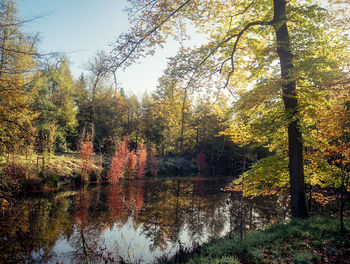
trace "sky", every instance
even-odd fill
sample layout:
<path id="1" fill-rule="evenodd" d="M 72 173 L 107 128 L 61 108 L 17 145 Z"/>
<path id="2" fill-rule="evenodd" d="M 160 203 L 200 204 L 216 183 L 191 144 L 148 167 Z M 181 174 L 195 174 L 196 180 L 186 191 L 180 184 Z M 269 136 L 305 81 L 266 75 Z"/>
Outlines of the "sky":
<path id="1" fill-rule="evenodd" d="M 39 32 L 41 41 L 38 46 L 41 53 L 58 52 L 64 53 L 71 60 L 71 70 L 75 78 L 79 77 L 82 72 L 86 72 L 84 68 L 88 61 L 100 50 L 108 50 L 108 43 L 113 42 L 119 34 L 128 30 L 129 26 L 127 18 L 127 13 L 122 10 L 128 5 L 125 0 L 17 0 L 20 16 L 24 18 L 28 18 L 37 16 L 41 14 L 45 14 L 44 16 L 25 25 L 25 31 L 29 33 L 34 33 Z M 177 43 L 171 41 L 162 49 L 158 49 L 155 55 L 141 60 L 138 64 L 131 66 L 126 71 L 119 71 L 117 77 L 122 86 L 127 94 L 134 94 L 141 98 L 145 91 L 150 93 L 156 88 L 158 79 L 161 75 L 166 66 L 167 58 L 175 55 L 179 47 Z"/>

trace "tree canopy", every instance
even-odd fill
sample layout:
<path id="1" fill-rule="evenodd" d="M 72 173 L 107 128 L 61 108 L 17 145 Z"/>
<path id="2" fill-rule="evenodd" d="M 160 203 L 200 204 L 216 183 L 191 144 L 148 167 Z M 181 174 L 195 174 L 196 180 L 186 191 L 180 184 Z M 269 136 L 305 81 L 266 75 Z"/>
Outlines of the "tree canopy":
<path id="1" fill-rule="evenodd" d="M 182 89 L 186 96 L 188 89 L 207 87 L 226 88 L 235 98 L 234 106 L 237 112 L 233 121 L 232 137 L 245 141 L 254 140 L 269 147 L 275 155 L 257 163 L 250 173 L 264 182 L 257 172 L 262 169 L 271 173 L 264 174 L 269 186 L 290 183 L 291 194 L 292 215 L 296 217 L 307 217 L 304 189 L 304 163 L 315 164 L 305 152 L 306 147 L 312 148 L 313 155 L 319 147 L 318 142 L 324 140 L 311 132 L 320 127 L 314 125 L 319 121 L 314 111 L 330 103 L 328 94 L 334 89 L 349 90 L 348 81 L 349 44 L 346 35 L 341 33 L 329 10 L 316 1 L 286 1 L 282 0 L 266 1 L 223 1 L 217 0 L 195 1 L 171 1 L 160 0 L 156 1 L 130 1 L 129 18 L 132 25 L 130 32 L 121 35 L 116 43 L 111 57 L 115 70 L 136 61 L 141 57 L 153 53 L 156 46 L 163 44 L 170 35 L 180 39 L 186 35 L 185 27 L 189 24 L 193 25 L 199 32 L 207 34 L 208 41 L 200 47 L 186 50 L 181 50 L 172 67 L 178 78 L 172 82 L 177 84 L 186 81 Z M 307 166 L 307 177 L 319 177 L 315 170 L 311 172 Z M 167 80 L 171 80 L 171 75 L 166 75 Z M 313 166 L 319 168 L 321 164 Z"/>

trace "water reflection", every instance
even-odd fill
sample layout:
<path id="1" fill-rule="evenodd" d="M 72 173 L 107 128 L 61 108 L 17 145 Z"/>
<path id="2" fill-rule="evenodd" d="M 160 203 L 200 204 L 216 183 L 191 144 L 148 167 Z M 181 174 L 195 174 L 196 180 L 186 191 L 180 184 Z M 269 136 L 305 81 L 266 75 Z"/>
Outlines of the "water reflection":
<path id="1" fill-rule="evenodd" d="M 238 230 L 240 225 L 240 193 L 226 193 L 219 191 L 228 182 L 227 178 L 208 179 L 198 176 L 190 179 L 182 178 L 163 180 L 151 179 L 127 181 L 117 184 L 103 186 L 85 187 L 79 190 L 63 192 L 47 197 L 25 199 L 12 208 L 6 215 L 1 216 L 0 239 L 0 263 L 30 263 L 34 262 L 45 263 L 77 263 L 87 261 L 106 263 L 113 263 L 122 259 L 133 263 L 140 262 L 144 263 L 152 262 L 154 258 L 163 254 L 175 252 L 180 243 L 185 246 L 194 243 L 202 243 L 210 237 L 223 235 L 228 232 Z M 244 226 L 246 230 L 263 228 L 268 224 L 287 218 L 287 202 L 282 196 L 278 198 L 264 198 L 246 199 L 243 214 Z"/>

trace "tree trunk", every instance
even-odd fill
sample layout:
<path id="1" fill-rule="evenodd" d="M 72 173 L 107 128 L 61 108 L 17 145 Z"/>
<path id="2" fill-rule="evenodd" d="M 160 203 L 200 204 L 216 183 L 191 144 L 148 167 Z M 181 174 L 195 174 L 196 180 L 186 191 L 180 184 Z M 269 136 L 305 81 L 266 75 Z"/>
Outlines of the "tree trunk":
<path id="1" fill-rule="evenodd" d="M 345 196 L 344 198 L 346 191 L 347 193 L 347 184 L 345 184 L 345 176 L 346 178 L 345 171 L 345 167 L 344 169 L 342 165 L 341 167 L 342 170 L 341 175 L 342 179 L 341 184 L 340 203 L 339 213 L 340 219 L 340 229 L 343 233 L 345 231 L 344 220 L 344 216 L 345 200 Z M 343 159 L 341 159 L 341 164 L 343 164 Z"/>
<path id="2" fill-rule="evenodd" d="M 185 115 L 185 111 L 187 95 L 187 88 L 185 91 L 182 107 L 181 114 L 182 114 L 181 123 L 181 127 L 180 144 L 180 154 L 182 154 L 183 150 L 184 131 Z"/>
<path id="3" fill-rule="evenodd" d="M 340 229 L 341 231 L 345 231 L 344 220 L 344 212 L 345 202 L 344 198 L 343 189 L 342 191 L 340 201 L 340 209 L 339 214 L 340 212 Z"/>
<path id="4" fill-rule="evenodd" d="M 197 123 L 196 130 L 196 153 L 199 153 L 199 127 Z"/>
<path id="5" fill-rule="evenodd" d="M 6 59 L 5 57 L 7 56 L 5 49 L 6 47 L 6 43 L 9 36 L 8 30 L 8 26 L 4 26 L 2 34 L 1 47 L 2 47 L 1 51 L 0 66 L 0 78 L 2 75 L 5 67 L 4 66 Z M 6 9 L 6 18 L 3 19 L 4 24 L 8 23 L 9 19 L 9 11 L 10 9 L 9 4 L 7 4 Z"/>
<path id="6" fill-rule="evenodd" d="M 274 12 L 273 25 L 275 30 L 277 45 L 277 51 L 280 62 L 283 92 L 283 99 L 286 112 L 290 121 L 288 125 L 289 163 L 290 182 L 291 194 L 291 213 L 293 218 L 304 218 L 308 217 L 307 205 L 305 195 L 303 164 L 303 150 L 302 135 L 298 126 L 299 119 L 298 104 L 298 100 L 296 94 L 296 81 L 291 76 L 294 66 L 292 61 L 293 57 L 291 50 L 290 43 L 289 34 L 287 26 L 286 11 L 286 0 L 274 0 Z"/>
<path id="7" fill-rule="evenodd" d="M 241 195 L 240 212 L 240 245 L 242 245 L 243 239 L 243 216 L 244 198 L 244 180 L 245 166 L 246 162 L 245 160 L 245 156 L 243 156 L 243 162 L 242 177 L 242 181 L 241 185 L 242 189 Z"/>

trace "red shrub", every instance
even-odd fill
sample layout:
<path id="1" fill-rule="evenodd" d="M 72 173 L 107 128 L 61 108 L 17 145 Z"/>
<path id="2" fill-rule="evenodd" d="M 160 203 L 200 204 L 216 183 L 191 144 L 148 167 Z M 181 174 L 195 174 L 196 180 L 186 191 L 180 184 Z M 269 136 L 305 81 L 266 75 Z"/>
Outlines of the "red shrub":
<path id="1" fill-rule="evenodd" d="M 140 178 L 144 176 L 147 158 L 147 151 L 142 140 L 138 147 L 136 155 L 134 151 L 130 151 L 129 146 L 130 140 L 128 136 L 124 136 L 122 142 L 118 144 L 117 149 L 111 162 L 110 169 L 107 176 L 109 182 L 114 183 L 118 183 L 119 179 L 125 176 L 128 177 L 135 177 Z"/>
<path id="2" fill-rule="evenodd" d="M 114 156 L 110 165 L 110 169 L 107 175 L 108 181 L 113 184 L 114 184 L 118 183 L 119 179 L 123 177 L 124 171 L 124 163 L 122 159 L 117 154 Z"/>
<path id="3" fill-rule="evenodd" d="M 120 158 L 123 160 L 124 164 L 126 163 L 126 159 L 129 153 L 130 153 L 129 146 L 130 140 L 128 136 L 123 136 L 123 139 L 121 143 L 119 143 L 117 148 L 117 152 Z"/>
<path id="4" fill-rule="evenodd" d="M 137 161 L 137 157 L 134 151 L 132 151 L 127 155 L 126 166 L 126 173 L 128 177 L 134 177 L 136 170 Z"/>
<path id="5" fill-rule="evenodd" d="M 118 144 L 117 149 L 112 160 L 110 165 L 110 169 L 107 175 L 108 181 L 113 184 L 118 182 L 120 178 L 122 178 L 124 175 L 125 170 L 125 166 L 127 162 L 127 157 L 129 153 L 129 150 L 128 145 L 130 141 L 129 137 L 125 136 L 124 135 L 123 140 L 123 141 Z"/>
<path id="6" fill-rule="evenodd" d="M 93 152 L 93 149 L 92 136 L 88 133 L 83 132 L 82 139 L 80 143 L 79 150 L 79 155 L 82 161 L 81 166 L 81 181 L 85 183 L 88 182 L 88 177 L 91 170 L 92 165 L 91 156 Z"/>

